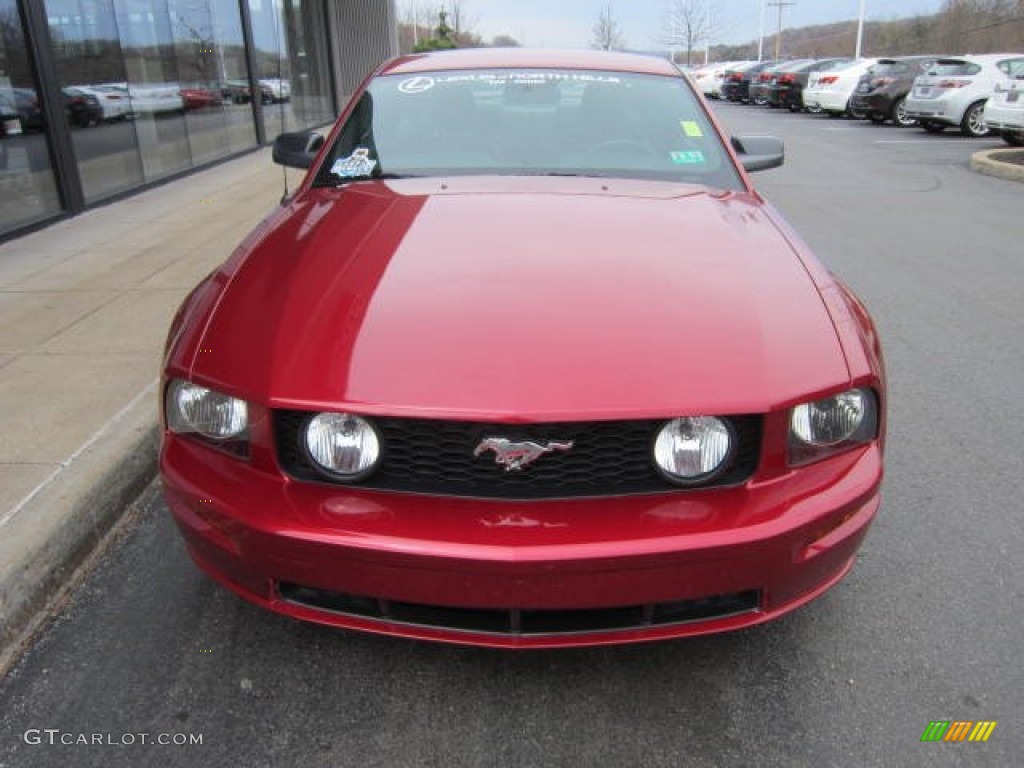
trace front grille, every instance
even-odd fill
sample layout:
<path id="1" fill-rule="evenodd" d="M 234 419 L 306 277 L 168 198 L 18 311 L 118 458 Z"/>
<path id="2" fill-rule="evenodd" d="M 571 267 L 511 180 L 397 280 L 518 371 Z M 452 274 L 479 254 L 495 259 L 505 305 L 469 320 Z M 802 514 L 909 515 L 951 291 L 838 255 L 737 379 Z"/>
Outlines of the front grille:
<path id="1" fill-rule="evenodd" d="M 381 418 L 373 420 L 382 440 L 380 465 L 371 475 L 356 483 L 358 487 L 425 494 L 508 499 L 560 498 L 661 492 L 681 489 L 659 473 L 650 458 L 653 441 L 664 420 L 547 423 L 518 425 L 422 419 Z M 280 410 L 273 414 L 279 463 L 290 476 L 304 481 L 337 482 L 316 469 L 302 446 L 302 435 L 312 413 Z M 737 434 L 738 448 L 725 471 L 701 487 L 733 485 L 746 481 L 758 464 L 761 439 L 761 419 L 757 416 L 727 417 Z M 549 452 L 520 471 L 505 471 L 490 451 L 474 457 L 474 449 L 485 438 L 500 436 L 515 441 L 573 441 L 571 450 Z"/>
<path id="2" fill-rule="evenodd" d="M 630 606 L 577 610 L 470 609 L 383 600 L 371 597 L 351 595 L 281 581 L 277 586 L 280 597 L 287 602 L 332 613 L 419 626 L 451 630 L 506 635 L 550 635 L 646 628 L 721 618 L 757 610 L 760 605 L 760 591 L 752 590 L 694 599 Z"/>

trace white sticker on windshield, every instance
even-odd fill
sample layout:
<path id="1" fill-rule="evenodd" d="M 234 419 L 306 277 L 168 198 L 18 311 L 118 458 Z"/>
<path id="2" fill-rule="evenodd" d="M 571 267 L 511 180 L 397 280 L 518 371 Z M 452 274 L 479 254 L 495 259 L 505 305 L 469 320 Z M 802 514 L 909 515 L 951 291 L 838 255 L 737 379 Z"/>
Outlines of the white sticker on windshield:
<path id="1" fill-rule="evenodd" d="M 331 173 L 342 178 L 370 177 L 378 162 L 369 157 L 369 148 L 360 147 L 355 149 L 350 156 L 336 159 L 331 168 Z"/>
<path id="2" fill-rule="evenodd" d="M 419 94 L 440 86 L 473 83 L 489 84 L 495 86 L 504 86 L 510 84 L 519 85 L 563 82 L 581 84 L 597 83 L 608 84 L 621 84 L 622 80 L 618 76 L 580 72 L 518 71 L 519 70 L 475 73 L 460 73 L 445 75 L 411 77 L 403 80 L 397 86 L 400 93 L 407 94 Z"/>
<path id="3" fill-rule="evenodd" d="M 428 90 L 434 87 L 435 81 L 433 77 L 425 76 L 417 76 L 402 81 L 398 86 L 398 90 L 403 93 L 410 94 L 420 93 Z"/>

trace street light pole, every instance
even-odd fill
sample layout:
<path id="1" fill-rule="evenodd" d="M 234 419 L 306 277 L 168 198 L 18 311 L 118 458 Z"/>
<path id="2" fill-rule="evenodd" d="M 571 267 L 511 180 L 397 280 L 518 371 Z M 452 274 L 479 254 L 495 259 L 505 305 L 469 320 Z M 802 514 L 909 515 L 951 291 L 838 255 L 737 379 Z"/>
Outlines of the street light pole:
<path id="1" fill-rule="evenodd" d="M 761 0 L 760 7 L 759 35 L 758 46 L 758 54 L 757 59 L 759 63 L 763 60 L 764 28 L 764 24 L 766 4 L 766 0 Z"/>
<path id="2" fill-rule="evenodd" d="M 855 58 L 859 60 L 861 57 L 864 21 L 865 15 L 865 0 L 860 0 L 859 5 L 859 15 L 857 32 Z"/>

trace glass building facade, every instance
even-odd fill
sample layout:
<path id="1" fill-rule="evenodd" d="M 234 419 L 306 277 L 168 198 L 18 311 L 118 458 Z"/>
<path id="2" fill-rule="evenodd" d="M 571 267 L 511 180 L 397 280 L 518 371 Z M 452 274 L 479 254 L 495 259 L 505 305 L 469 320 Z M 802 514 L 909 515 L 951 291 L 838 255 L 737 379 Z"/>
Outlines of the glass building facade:
<path id="1" fill-rule="evenodd" d="M 332 121 L 346 96 L 346 84 L 395 52 L 394 0 L 0 0 L 0 237 L 260 146 L 284 130 L 319 127 Z M 369 50 L 346 55 L 344 39 L 355 32 Z M 352 31 L 352 18 L 364 28 Z"/>

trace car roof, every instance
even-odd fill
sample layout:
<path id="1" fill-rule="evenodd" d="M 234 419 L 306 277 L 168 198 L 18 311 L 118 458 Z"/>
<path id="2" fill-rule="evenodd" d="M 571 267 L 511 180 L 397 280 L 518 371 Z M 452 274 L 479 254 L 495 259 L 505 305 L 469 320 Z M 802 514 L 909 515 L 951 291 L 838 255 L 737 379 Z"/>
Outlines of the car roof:
<path id="1" fill-rule="evenodd" d="M 951 58 L 947 55 L 933 54 L 929 55 L 916 55 L 900 56 L 882 57 L 878 59 L 878 63 L 914 62 L 924 60 L 937 60 L 947 58 Z"/>
<path id="2" fill-rule="evenodd" d="M 936 63 L 953 62 L 964 62 L 985 63 L 1004 60 L 1005 59 L 1024 58 L 1024 53 L 1020 52 L 1014 53 L 1009 52 L 1005 53 L 979 54 L 968 54 L 962 55 L 944 56 L 937 58 Z"/>
<path id="3" fill-rule="evenodd" d="M 659 75 L 679 76 L 679 70 L 667 60 L 647 55 L 600 51 L 576 50 L 555 50 L 520 48 L 475 48 L 414 54 L 396 59 L 386 64 L 380 74 L 410 74 L 459 69 L 522 68 L 557 68 L 606 70 Z"/>

